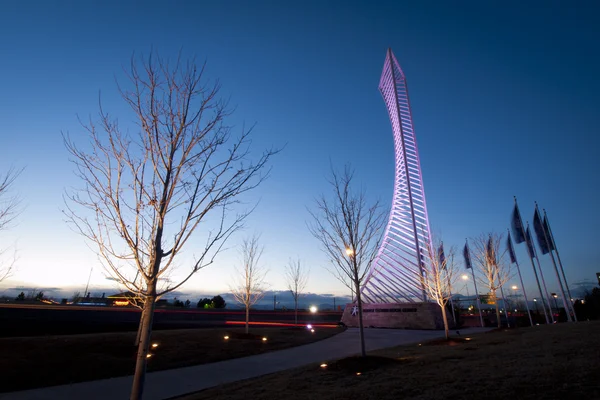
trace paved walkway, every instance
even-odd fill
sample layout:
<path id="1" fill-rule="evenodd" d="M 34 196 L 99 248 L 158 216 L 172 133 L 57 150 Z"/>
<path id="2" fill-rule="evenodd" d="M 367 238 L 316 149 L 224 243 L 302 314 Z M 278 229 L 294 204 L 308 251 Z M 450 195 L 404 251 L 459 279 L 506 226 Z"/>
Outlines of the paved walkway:
<path id="1" fill-rule="evenodd" d="M 327 339 L 310 344 L 264 354 L 189 367 L 147 373 L 144 394 L 144 400 L 161 400 L 186 394 L 222 384 L 260 376 L 313 363 L 319 363 L 356 354 L 359 350 L 359 337 L 357 328 L 350 328 L 344 332 Z M 1 394 L 0 400 L 38 400 L 71 399 L 100 400 L 129 398 L 132 376 L 122 377 Z M 368 351 L 443 337 L 443 331 L 376 329 L 365 329 L 366 346 Z M 487 331 L 483 328 L 460 329 L 461 336 Z"/>

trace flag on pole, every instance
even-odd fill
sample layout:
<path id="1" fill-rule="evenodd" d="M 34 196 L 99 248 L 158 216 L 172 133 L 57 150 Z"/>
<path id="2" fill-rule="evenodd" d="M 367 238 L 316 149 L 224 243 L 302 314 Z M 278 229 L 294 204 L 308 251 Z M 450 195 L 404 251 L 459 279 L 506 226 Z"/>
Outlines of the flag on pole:
<path id="1" fill-rule="evenodd" d="M 439 262 L 441 269 L 446 269 L 446 261 L 443 247 L 443 243 L 441 243 L 439 248 L 438 251 L 438 256 Z"/>
<path id="2" fill-rule="evenodd" d="M 513 246 L 511 236 L 509 231 L 507 239 L 507 248 L 510 258 L 510 260 L 511 264 L 517 262 L 515 252 Z"/>
<path id="3" fill-rule="evenodd" d="M 526 230 L 526 241 L 530 257 L 534 257 L 535 255 L 535 253 L 532 240 L 530 231 L 529 226 L 528 226 Z"/>
<path id="4" fill-rule="evenodd" d="M 538 242 L 542 254 L 546 254 L 550 252 L 548 243 L 546 240 L 544 228 L 542 224 L 542 221 L 540 217 L 538 209 L 536 204 L 534 213 L 533 222 L 534 229 Z"/>
<path id="5" fill-rule="evenodd" d="M 549 223 L 546 217 L 547 216 L 544 216 L 543 221 L 543 225 L 546 236 L 548 240 L 548 246 L 550 250 L 556 250 L 556 247 L 549 227 Z"/>
<path id="6" fill-rule="evenodd" d="M 466 269 L 472 269 L 472 265 L 469 251 L 468 244 L 466 243 L 463 250 L 463 254 L 465 262 L 465 265 Z"/>
<path id="7" fill-rule="evenodd" d="M 495 251 L 494 253 L 493 243 L 491 235 L 490 235 L 487 243 L 486 250 L 488 259 L 495 260 Z"/>
<path id="8" fill-rule="evenodd" d="M 523 228 L 523 224 L 518 206 L 515 199 L 515 205 L 513 211 L 511 222 L 511 225 L 514 236 L 514 239 L 517 244 L 521 243 L 525 241 L 525 234 Z"/>

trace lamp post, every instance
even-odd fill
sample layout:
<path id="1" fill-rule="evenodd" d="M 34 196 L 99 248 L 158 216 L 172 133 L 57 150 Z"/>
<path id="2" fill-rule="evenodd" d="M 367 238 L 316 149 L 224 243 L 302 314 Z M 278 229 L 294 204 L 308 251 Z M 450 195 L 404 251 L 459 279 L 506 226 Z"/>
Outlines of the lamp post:
<path id="1" fill-rule="evenodd" d="M 354 251 L 350 248 L 347 247 L 345 250 L 349 258 L 352 258 L 354 255 Z M 355 301 L 354 286 L 354 285 L 351 284 L 351 300 L 354 304 Z"/>
<path id="2" fill-rule="evenodd" d="M 516 285 L 512 285 L 511 288 L 512 289 L 514 293 L 513 296 L 515 299 L 515 307 L 518 303 L 518 292 L 517 294 L 518 286 Z"/>
<path id="3" fill-rule="evenodd" d="M 557 297 L 558 297 L 556 293 L 551 293 L 551 295 L 554 299 L 555 307 L 557 311 L 557 314 L 559 314 L 559 310 L 557 302 Z"/>
<path id="4" fill-rule="evenodd" d="M 536 311 L 536 315 L 537 313 L 539 316 L 539 312 L 537 302 L 537 298 L 533 298 L 534 303 Z"/>
<path id="5" fill-rule="evenodd" d="M 469 278 L 468 279 L 468 275 L 464 274 L 461 277 L 462 280 L 465 281 L 465 287 L 467 295 L 467 300 L 470 296 L 467 282 Z M 467 308 L 469 311 L 470 303 L 469 306 Z"/>

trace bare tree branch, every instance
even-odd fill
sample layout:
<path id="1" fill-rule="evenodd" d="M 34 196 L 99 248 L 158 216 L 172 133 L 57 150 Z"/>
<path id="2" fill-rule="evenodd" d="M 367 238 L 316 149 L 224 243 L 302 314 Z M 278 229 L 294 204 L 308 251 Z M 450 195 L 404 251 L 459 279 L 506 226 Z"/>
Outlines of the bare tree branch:
<path id="1" fill-rule="evenodd" d="M 308 282 L 309 270 L 303 266 L 300 259 L 294 260 L 296 261 L 290 259 L 288 264 L 285 269 L 285 277 L 288 290 L 290 291 L 293 297 L 295 306 L 295 324 L 298 324 L 298 301 Z"/>
<path id="2" fill-rule="evenodd" d="M 433 244 L 426 249 L 429 261 L 424 264 L 425 271 L 425 275 L 422 281 L 428 297 L 440 306 L 441 311 L 444 324 L 446 339 L 449 339 L 449 326 L 446 311 L 446 306 L 451 296 L 453 287 L 458 277 L 458 268 L 454 262 L 455 249 L 451 248 L 444 252 L 442 242 Z"/>
<path id="3" fill-rule="evenodd" d="M 15 182 L 24 169 L 16 169 L 12 166 L 4 175 L 0 175 L 0 231 L 4 230 L 9 228 L 21 211 L 21 198 L 17 195 L 12 195 L 11 192 Z M 3 257 L 11 248 L 2 248 L 0 251 L 0 282 L 9 277 L 13 273 L 17 258 L 16 247 L 13 251 L 13 255 L 8 261 Z"/>
<path id="4" fill-rule="evenodd" d="M 362 305 L 360 291 L 364 278 L 377 254 L 382 233 L 387 214 L 382 210 L 378 200 L 369 206 L 364 191 L 357 191 L 352 187 L 353 171 L 350 166 L 346 165 L 342 174 L 337 173 L 332 167 L 329 182 L 333 190 L 332 201 L 323 195 L 315 200 L 315 211 L 308 209 L 313 218 L 308 228 L 313 236 L 320 242 L 321 248 L 329 260 L 330 264 L 327 269 L 339 280 L 351 289 L 356 300 L 358 308 L 362 356 L 366 355 L 365 351 L 362 318 Z"/>
<path id="5" fill-rule="evenodd" d="M 511 263 L 505 261 L 506 249 L 501 250 L 501 244 L 503 235 L 495 233 L 487 233 L 470 240 L 472 244 L 472 258 L 475 265 L 483 277 L 476 277 L 477 280 L 488 289 L 490 298 L 493 304 L 495 304 L 497 321 L 499 328 L 501 325 L 498 301 L 497 290 L 502 288 L 512 277 L 511 272 Z"/>
<path id="6" fill-rule="evenodd" d="M 65 214 L 74 229 L 96 246 L 99 258 L 112 278 L 143 301 L 145 315 L 142 320 L 146 330 L 142 335 L 132 398 L 141 398 L 141 383 L 145 368 L 154 304 L 157 298 L 180 287 L 194 274 L 214 261 L 228 238 L 241 227 L 249 212 L 232 214 L 234 207 L 239 204 L 241 195 L 257 187 L 269 174 L 267 163 L 276 150 L 268 150 L 253 158 L 250 151 L 252 129 L 243 128 L 237 138 L 225 121 L 231 114 L 226 103 L 218 98 L 220 83 L 204 83 L 204 65 L 197 66 L 194 60 L 183 62 L 180 57 L 173 63 L 151 54 L 147 59 L 132 57 L 126 84 L 118 86 L 122 98 L 133 114 L 137 125 L 134 129 L 121 127 L 118 119 L 110 114 L 100 102 L 98 118 L 82 124 L 89 140 L 87 145 L 77 145 L 67 134 L 63 134 L 64 143 L 84 187 L 67 193 Z M 181 280 L 166 279 L 177 265 L 178 256 L 189 242 L 198 247 L 197 230 L 202 223 L 205 238 L 192 264 Z M 207 229 L 206 224 L 216 222 L 215 229 Z"/>
<path id="7" fill-rule="evenodd" d="M 268 271 L 260 265 L 260 260 L 264 251 L 264 247 L 259 244 L 259 236 L 256 235 L 243 241 L 241 250 L 242 264 L 237 273 L 237 282 L 230 288 L 232 294 L 236 301 L 245 307 L 246 315 L 246 321 L 245 330 L 247 334 L 249 330 L 249 314 L 251 307 L 259 301 L 265 296 L 266 288 L 265 276 Z"/>

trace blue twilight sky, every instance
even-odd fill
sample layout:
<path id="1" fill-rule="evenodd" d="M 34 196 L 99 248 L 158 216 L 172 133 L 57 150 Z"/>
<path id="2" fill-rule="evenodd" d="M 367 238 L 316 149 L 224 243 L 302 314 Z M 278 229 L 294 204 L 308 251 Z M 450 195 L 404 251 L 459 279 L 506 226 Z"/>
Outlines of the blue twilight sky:
<path id="1" fill-rule="evenodd" d="M 271 178 L 248 198 L 261 203 L 248 221 L 247 230 L 233 239 L 228 252 L 189 282 L 181 292 L 219 293 L 227 290 L 238 255 L 234 247 L 244 235 L 260 231 L 265 246 L 264 265 L 270 269 L 268 277 L 272 290 L 284 289 L 283 267 L 290 257 L 299 257 L 311 267 L 310 292 L 343 294 L 347 291 L 323 267 L 326 261 L 306 227 L 307 210 L 316 196 L 328 189 L 325 180 L 330 162 L 337 167 L 351 161 L 362 187 L 389 206 L 393 181 L 393 141 L 388 116 L 377 87 L 387 47 L 392 48 L 407 77 L 433 234 L 449 245 L 463 246 L 464 239 L 487 231 L 506 232 L 515 194 L 525 219 L 531 220 L 534 200 L 547 209 L 572 289 L 579 283 L 593 283 L 600 259 L 598 202 L 599 188 L 600 31 L 598 2 L 515 1 L 503 2 L 392 1 L 388 2 L 322 1 L 2 1 L 0 8 L 0 172 L 12 166 L 26 167 L 15 188 L 26 206 L 16 225 L 1 235 L 2 247 L 17 246 L 19 257 L 15 275 L 1 284 L 5 289 L 21 286 L 76 288 L 82 292 L 92 267 L 91 289 L 98 292 L 109 286 L 92 250 L 64 224 L 62 195 L 67 187 L 78 186 L 61 139 L 61 132 L 69 132 L 75 140 L 85 140 L 77 118 L 96 114 L 100 90 L 105 107 L 125 121 L 134 120 L 117 95 L 115 85 L 132 54 L 148 54 L 151 49 L 172 58 L 181 48 L 184 56 L 207 60 L 207 78 L 221 80 L 223 93 L 237 109 L 230 123 L 237 125 L 257 123 L 253 142 L 257 151 L 270 146 L 287 146 L 274 160 Z M 534 286 L 523 244 L 517 247 L 528 288 Z M 547 255 L 542 261 L 550 292 L 559 289 Z M 184 269 L 193 249 L 183 254 L 179 268 Z"/>

